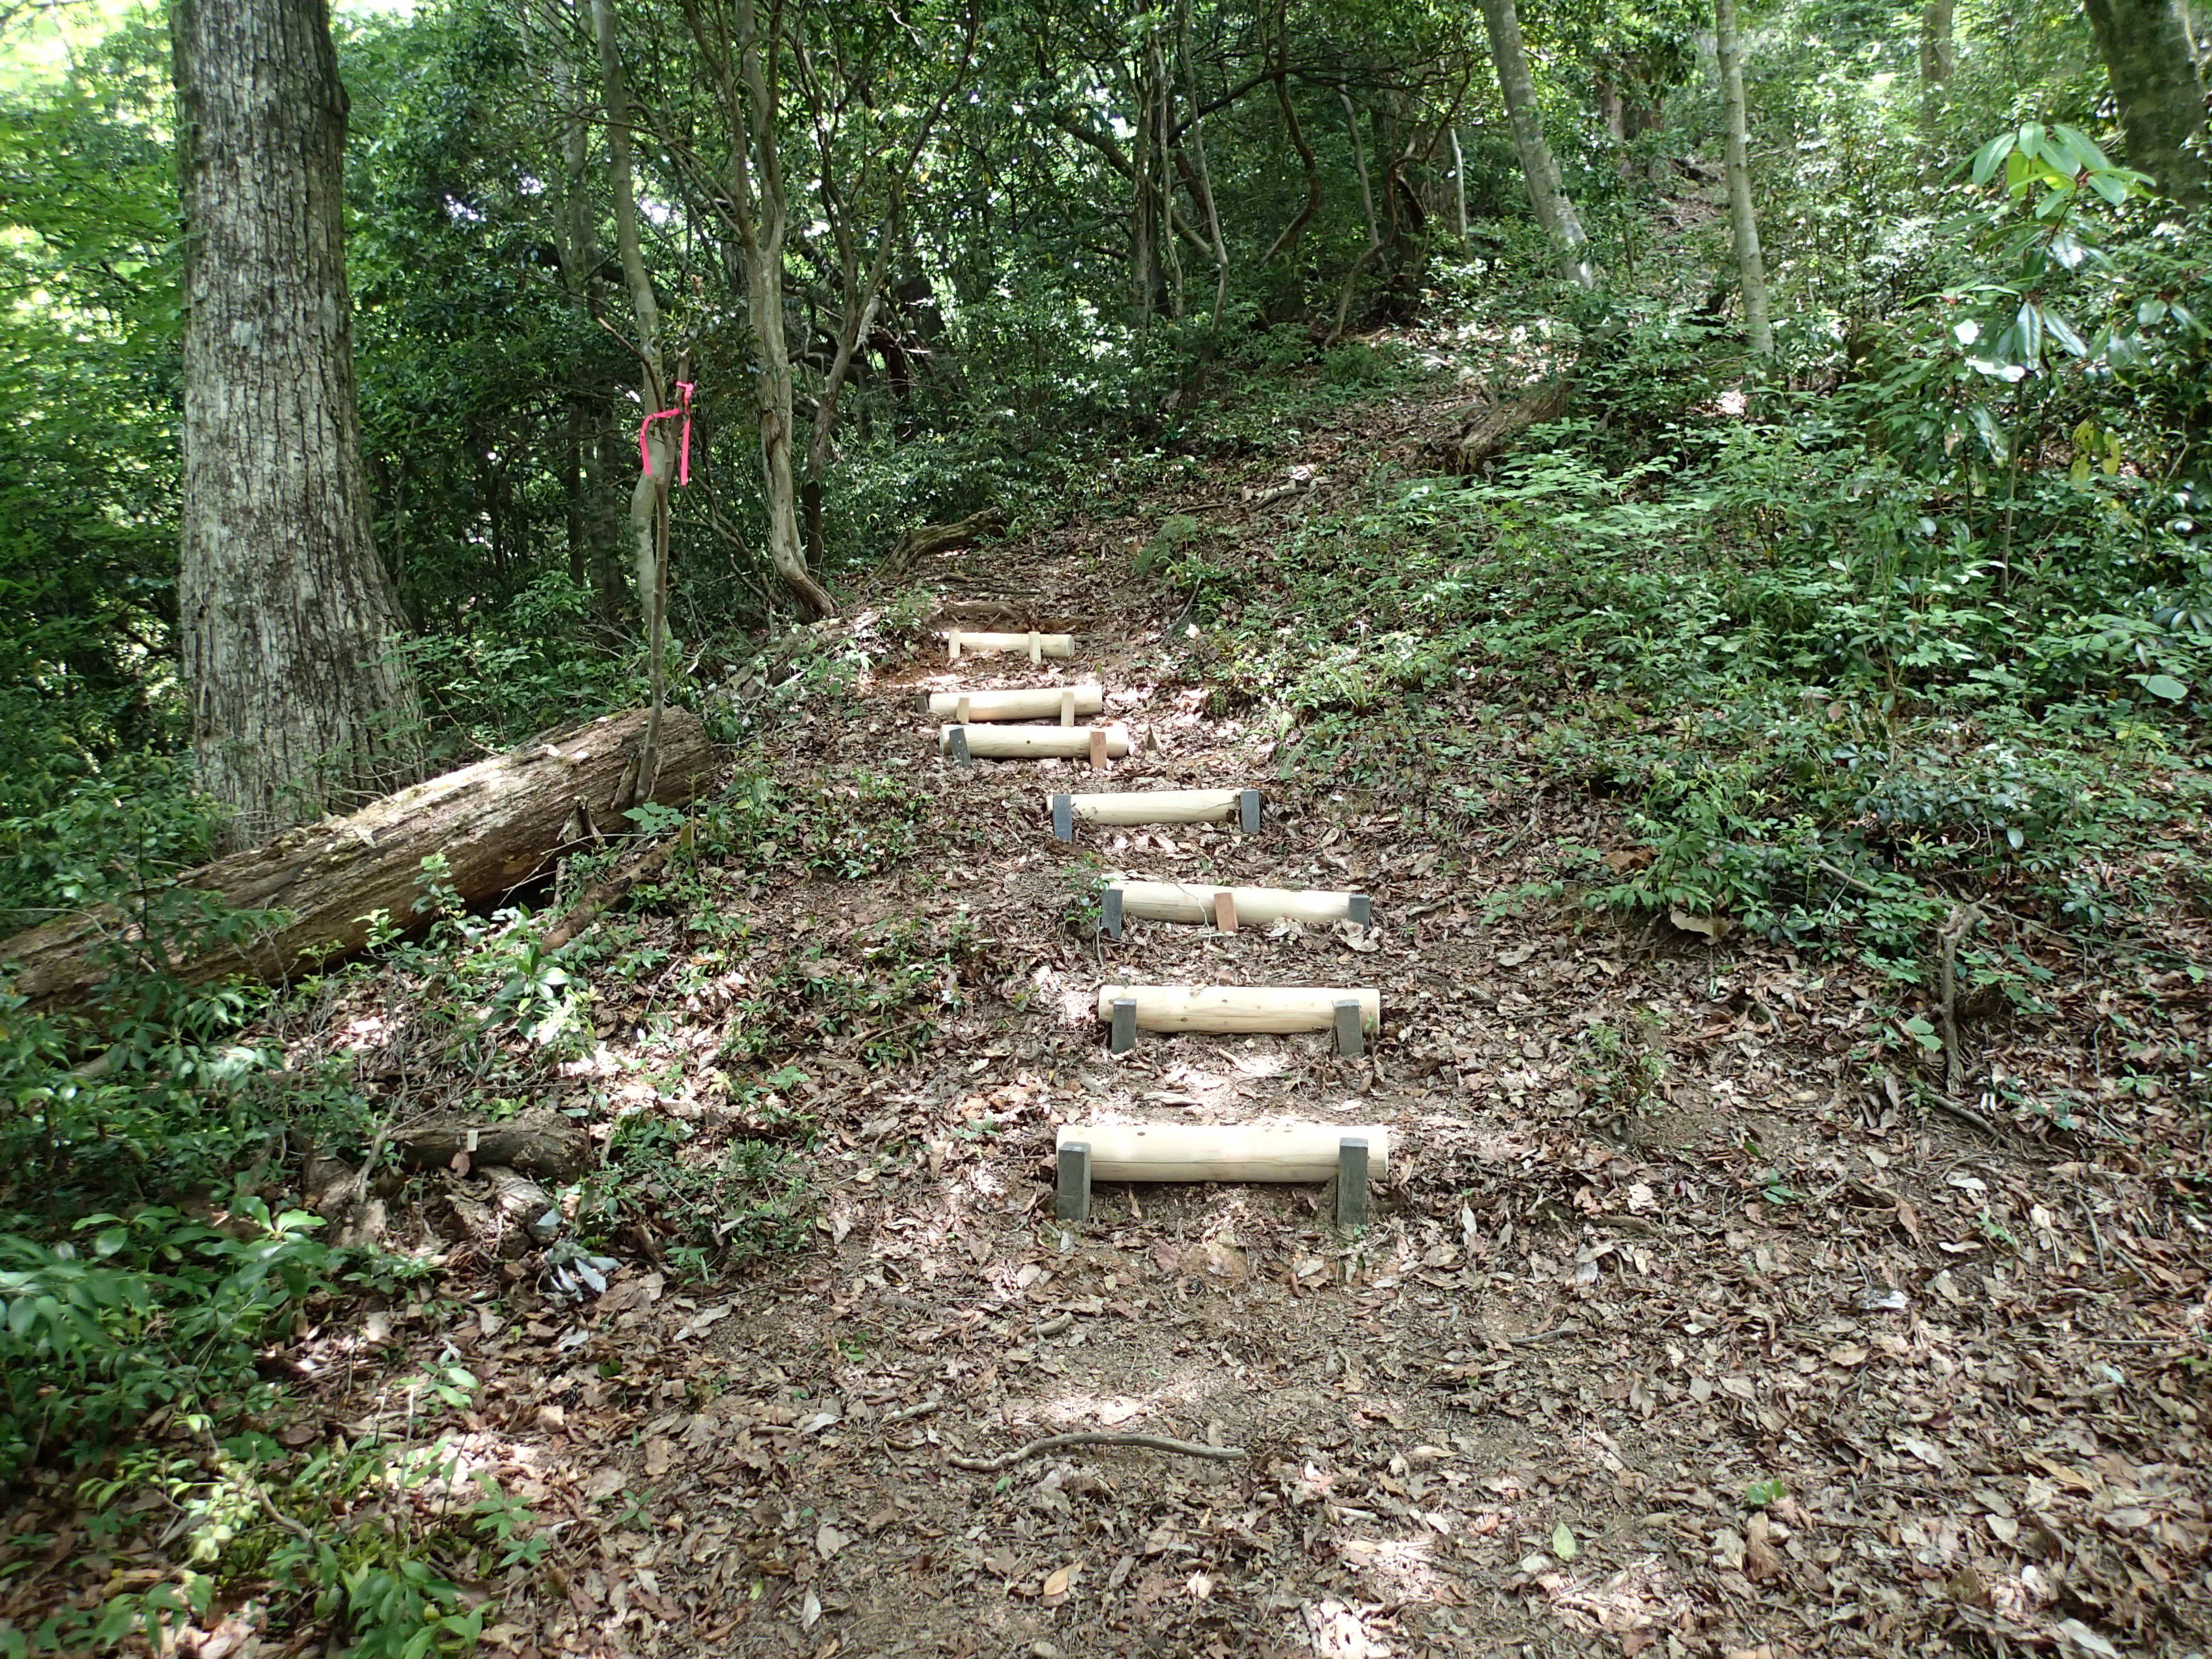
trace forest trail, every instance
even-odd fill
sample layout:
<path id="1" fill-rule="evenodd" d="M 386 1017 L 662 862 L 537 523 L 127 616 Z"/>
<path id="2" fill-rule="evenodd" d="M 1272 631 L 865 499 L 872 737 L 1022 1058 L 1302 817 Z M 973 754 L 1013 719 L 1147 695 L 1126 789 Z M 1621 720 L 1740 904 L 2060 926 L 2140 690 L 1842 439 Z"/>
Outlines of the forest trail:
<path id="1" fill-rule="evenodd" d="M 781 1112 L 818 1122 L 819 1231 L 811 1249 L 698 1285 L 631 1259 L 594 1304 L 508 1303 L 426 1338 L 485 1381 L 459 1452 L 562 1525 L 543 1565 L 512 1574 L 489 1643 L 511 1654 L 1312 1655 L 1893 1653 L 1939 1641 L 2181 1653 L 2206 1629 L 2207 1460 L 2179 1368 L 2205 1317 L 2191 1242 L 2166 1237 L 2156 1181 L 1899 1109 L 1863 1088 L 1840 1052 L 1869 994 L 1849 965 L 1800 963 L 1778 950 L 1499 906 L 1544 842 L 1609 842 L 1593 805 L 1539 796 L 1469 842 L 1423 820 L 1424 805 L 1279 766 L 1275 733 L 1178 672 L 1174 599 L 1126 576 L 1151 515 L 944 556 L 914 577 L 950 599 L 998 598 L 1081 620 L 1071 661 L 945 655 L 937 637 L 880 660 L 848 703 L 819 704 L 763 739 L 778 779 L 900 776 L 928 793 L 919 851 L 888 873 L 851 882 L 716 876 L 757 956 L 686 993 L 674 1039 L 640 1048 L 658 993 L 600 1003 L 599 1082 L 629 1103 L 687 1121 L 702 1148 Z M 920 1058 L 870 1066 L 864 1025 L 803 1054 L 791 1098 L 733 1099 L 714 1066 L 725 1010 L 781 951 L 836 956 L 913 917 L 941 933 L 965 916 L 958 1005 Z M 1340 1236 L 1321 1186 L 1100 1186 L 1087 1227 L 1054 1221 L 1053 1134 L 1061 1122 L 1240 1123 L 1278 1119 L 1387 1123 L 1395 1165 L 1362 1234 Z M 1371 985 L 1383 1036 L 1357 1060 L 1311 1036 L 1146 1036 L 1115 1057 L 1091 1006 L 1102 982 Z M 1081 762 L 942 762 L 924 692 L 1096 682 L 1143 749 L 1097 782 Z M 1150 921 L 1105 940 L 1085 906 L 1103 870 L 1144 877 L 1350 889 L 1372 896 L 1372 928 L 1214 931 Z M 1266 824 L 1051 833 L 1051 791 L 1253 786 L 1266 793 Z M 1162 1435 L 1247 1449 L 1240 1462 L 1094 1446 L 981 1473 L 954 1466 L 1080 1430 Z M 1665 1085 L 1618 1112 L 1581 1036 L 1598 1024 L 1655 1045 L 1668 1060 Z M 1197 480 L 1156 508 L 1249 501 L 1285 472 Z M 1249 556 L 1295 521 L 1297 498 L 1232 514 Z"/>

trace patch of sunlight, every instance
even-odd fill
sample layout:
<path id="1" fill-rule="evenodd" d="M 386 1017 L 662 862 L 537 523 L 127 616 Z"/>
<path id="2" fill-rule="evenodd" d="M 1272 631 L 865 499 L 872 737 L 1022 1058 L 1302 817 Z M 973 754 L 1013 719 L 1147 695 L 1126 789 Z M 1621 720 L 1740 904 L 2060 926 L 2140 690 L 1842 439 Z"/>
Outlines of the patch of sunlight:
<path id="1" fill-rule="evenodd" d="M 1397 1651 L 1380 1632 L 1387 1627 L 1383 1607 L 1358 1607 L 1336 1601 L 1302 1603 L 1298 1611 L 1299 1631 L 1315 1659 L 1390 1659 Z"/>
<path id="2" fill-rule="evenodd" d="M 1565 1571 L 1540 1575 L 1534 1582 L 1545 1592 L 1561 1625 L 1581 1633 L 1610 1632 L 1619 1634 L 1677 1623 L 1693 1612 L 1692 1598 L 1675 1582 L 1662 1557 L 1649 1554 L 1615 1571 L 1601 1583 Z"/>
<path id="3" fill-rule="evenodd" d="M 1386 1603 L 1435 1601 L 1451 1575 L 1436 1558 L 1437 1538 L 1433 1533 L 1425 1532 L 1411 1537 L 1394 1540 L 1348 1539 L 1340 1546 L 1341 1559 L 1352 1570 L 1377 1589 Z"/>

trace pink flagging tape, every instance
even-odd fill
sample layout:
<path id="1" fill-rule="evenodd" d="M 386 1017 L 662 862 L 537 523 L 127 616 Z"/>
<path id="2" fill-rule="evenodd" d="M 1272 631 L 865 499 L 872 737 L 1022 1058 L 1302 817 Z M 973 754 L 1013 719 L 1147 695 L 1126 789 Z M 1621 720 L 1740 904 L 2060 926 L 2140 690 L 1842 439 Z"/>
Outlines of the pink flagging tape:
<path id="1" fill-rule="evenodd" d="M 691 424 L 690 405 L 696 382 L 677 382 L 677 388 L 680 393 L 679 407 L 648 413 L 641 422 L 638 439 L 641 471 L 649 477 L 653 471 L 647 441 L 650 427 L 655 421 L 678 417 L 682 419 L 679 453 L 678 486 L 688 486 L 689 453 Z"/>

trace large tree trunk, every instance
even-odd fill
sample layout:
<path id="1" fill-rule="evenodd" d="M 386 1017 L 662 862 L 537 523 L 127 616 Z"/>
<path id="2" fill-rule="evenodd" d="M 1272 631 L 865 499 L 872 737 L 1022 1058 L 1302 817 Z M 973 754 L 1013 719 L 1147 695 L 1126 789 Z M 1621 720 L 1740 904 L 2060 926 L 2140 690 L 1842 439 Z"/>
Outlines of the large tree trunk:
<path id="1" fill-rule="evenodd" d="M 1588 240 L 1546 140 L 1514 0 L 1480 0 L 1510 126 L 1536 218 L 1559 251 L 1559 274 L 1587 289 L 1596 287 L 1596 272 L 1588 253 Z"/>
<path id="2" fill-rule="evenodd" d="M 1724 160 L 1733 242 L 1745 313 L 1748 347 L 1754 359 L 1771 357 L 1774 344 L 1769 317 L 1769 295 L 1753 202 L 1747 152 L 1747 108 L 1742 72 L 1742 55 L 1735 0 L 1715 0 L 1716 33 L 1725 117 Z"/>
<path id="3" fill-rule="evenodd" d="M 181 963 L 167 960 L 176 942 L 149 939 L 137 921 L 109 908 L 58 920 L 0 942 L 0 962 L 17 964 L 9 988 L 39 1006 L 83 996 L 120 966 L 157 963 L 195 983 L 241 973 L 266 978 L 363 946 L 369 936 L 368 915 L 381 909 L 400 928 L 415 926 L 425 856 L 443 855 L 453 887 L 469 903 L 496 899 L 542 876 L 562 849 L 623 828 L 621 814 L 635 802 L 637 768 L 648 711 L 613 715 L 410 787 L 344 818 L 295 830 L 271 844 L 241 852 L 182 876 L 179 885 L 216 894 L 231 908 L 283 913 L 271 928 L 240 943 L 214 945 Z M 673 708 L 664 717 L 655 801 L 681 805 L 696 794 L 712 762 L 712 747 L 696 716 Z"/>
<path id="4" fill-rule="evenodd" d="M 180 615 L 195 753 L 204 788 L 235 815 L 227 835 L 238 846 L 409 781 L 419 766 L 417 708 L 411 675 L 392 653 L 403 624 L 395 592 L 375 553 L 359 441 L 343 244 L 342 171 L 347 110 L 322 0 L 179 0 L 172 13 L 185 239 Z"/>
<path id="5" fill-rule="evenodd" d="M 2131 165 L 2152 176 L 2161 193 L 2186 206 L 2200 206 L 2209 199 L 2207 164 L 2202 150 L 2191 149 L 2187 142 L 2202 136 L 2206 126 L 2203 93 L 2179 0 L 2085 0 L 2085 8 L 2106 64 Z"/>

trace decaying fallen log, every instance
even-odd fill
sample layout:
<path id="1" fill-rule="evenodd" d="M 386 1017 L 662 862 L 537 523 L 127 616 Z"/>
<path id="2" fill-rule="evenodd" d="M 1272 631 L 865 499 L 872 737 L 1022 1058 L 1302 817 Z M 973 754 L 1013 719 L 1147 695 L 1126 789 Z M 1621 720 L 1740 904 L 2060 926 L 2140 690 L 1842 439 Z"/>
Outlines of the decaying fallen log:
<path id="1" fill-rule="evenodd" d="M 882 562 L 886 573 L 897 576 L 911 570 L 921 560 L 967 546 L 982 536 L 1004 527 L 1004 514 L 996 507 L 987 507 L 960 520 L 945 524 L 919 526 L 905 532 Z"/>
<path id="2" fill-rule="evenodd" d="M 177 940 L 149 940 L 137 921 L 110 907 L 61 918 L 0 942 L 0 964 L 10 988 L 40 1007 L 82 996 L 112 972 L 118 960 L 168 960 L 169 970 L 198 983 L 239 974 L 267 978 L 361 948 L 368 937 L 368 915 L 380 910 L 403 929 L 415 924 L 424 857 L 443 854 L 451 886 L 470 904 L 495 899 L 547 872 L 558 853 L 627 829 L 622 813 L 636 803 L 635 757 L 648 714 L 635 710 L 604 718 L 415 786 L 347 816 L 290 831 L 276 842 L 183 873 L 177 884 L 215 894 L 232 908 L 279 913 L 274 925 L 238 943 L 211 945 L 177 963 Z M 702 788 L 712 762 L 712 745 L 700 720 L 687 711 L 665 711 L 653 800 L 682 805 Z"/>
<path id="3" fill-rule="evenodd" d="M 548 1109 L 530 1109 L 510 1119 L 489 1123 L 460 1117 L 437 1117 L 393 1129 L 390 1140 L 402 1164 L 415 1170 L 453 1165 L 458 1156 L 466 1153 L 470 1167 L 501 1166 L 536 1180 L 563 1183 L 577 1179 L 595 1160 L 593 1142 L 586 1130 L 574 1121 Z"/>
<path id="4" fill-rule="evenodd" d="M 1528 428 L 1558 418 L 1566 409 L 1572 388 L 1572 380 L 1565 378 L 1542 385 L 1521 397 L 1503 402 L 1484 402 L 1470 410 L 1455 436 L 1435 446 L 1440 460 L 1448 471 L 1461 474 L 1471 472 L 1511 446 Z"/>

